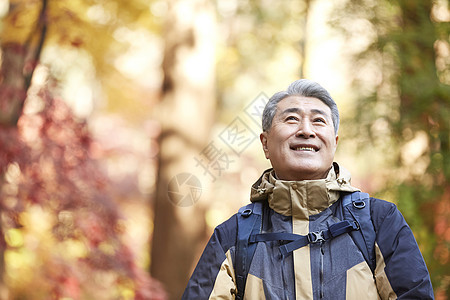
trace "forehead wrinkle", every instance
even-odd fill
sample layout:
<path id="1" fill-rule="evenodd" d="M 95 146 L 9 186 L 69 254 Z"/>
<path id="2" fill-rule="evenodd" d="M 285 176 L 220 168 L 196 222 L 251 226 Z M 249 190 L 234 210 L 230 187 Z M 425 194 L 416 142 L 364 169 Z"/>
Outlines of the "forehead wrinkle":
<path id="1" fill-rule="evenodd" d="M 303 109 L 296 107 L 292 107 L 284 110 L 280 113 L 280 115 L 284 115 L 290 113 L 300 113 L 304 111 Z M 329 115 L 326 111 L 319 109 L 314 108 L 309 111 L 313 114 L 319 114 L 328 117 L 330 117 L 330 113 Z"/>
<path id="2" fill-rule="evenodd" d="M 280 115 L 283 115 L 289 113 L 300 113 L 302 110 L 300 108 L 294 107 L 289 108 L 285 109 L 283 112 L 282 111 Z"/>

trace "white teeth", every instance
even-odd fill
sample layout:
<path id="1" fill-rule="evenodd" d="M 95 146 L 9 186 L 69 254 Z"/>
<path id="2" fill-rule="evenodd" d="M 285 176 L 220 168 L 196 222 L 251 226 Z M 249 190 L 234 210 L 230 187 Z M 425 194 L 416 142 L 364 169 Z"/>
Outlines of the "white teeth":
<path id="1" fill-rule="evenodd" d="M 315 149 L 311 147 L 298 147 L 294 150 L 299 151 L 315 151 Z"/>

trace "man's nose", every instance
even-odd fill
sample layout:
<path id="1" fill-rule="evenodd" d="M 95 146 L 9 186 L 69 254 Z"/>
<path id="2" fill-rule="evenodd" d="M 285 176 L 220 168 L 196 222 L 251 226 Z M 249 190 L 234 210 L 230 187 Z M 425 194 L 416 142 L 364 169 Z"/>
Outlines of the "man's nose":
<path id="1" fill-rule="evenodd" d="M 309 138 L 313 138 L 316 136 L 311 124 L 309 122 L 305 121 L 299 124 L 299 126 L 298 130 L 296 134 L 296 137 Z"/>

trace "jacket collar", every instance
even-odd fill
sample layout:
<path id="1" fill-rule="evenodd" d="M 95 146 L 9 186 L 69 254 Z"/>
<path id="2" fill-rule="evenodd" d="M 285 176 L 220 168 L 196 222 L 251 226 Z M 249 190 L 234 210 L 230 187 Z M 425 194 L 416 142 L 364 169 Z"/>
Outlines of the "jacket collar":
<path id="1" fill-rule="evenodd" d="M 353 192 L 359 190 L 351 186 L 350 181 L 351 180 L 350 173 L 336 163 L 334 163 L 325 179 L 315 180 L 291 181 L 287 181 L 276 179 L 273 169 L 266 170 L 259 179 L 252 187 L 251 192 L 251 201 L 253 202 L 267 199 L 270 207 L 278 213 L 300 219 L 308 219 L 310 215 L 318 214 L 330 206 L 340 198 L 340 192 Z"/>

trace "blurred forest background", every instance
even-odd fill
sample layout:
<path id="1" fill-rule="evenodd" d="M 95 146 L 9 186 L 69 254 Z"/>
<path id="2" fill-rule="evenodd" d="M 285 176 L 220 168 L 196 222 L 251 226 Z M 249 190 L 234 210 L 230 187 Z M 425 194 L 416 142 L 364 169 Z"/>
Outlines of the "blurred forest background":
<path id="1" fill-rule="evenodd" d="M 268 165 L 259 146 L 260 114 L 266 98 L 300 77 L 316 80 L 331 92 L 341 110 L 340 143 L 336 159 L 352 172 L 354 185 L 374 195 L 397 204 L 413 230 L 430 271 L 437 299 L 449 299 L 450 273 L 450 13 L 448 0 L 296 0 L 280 1 L 258 0 L 0 0 L 1 33 L 0 122 L 0 299 L 179 299 L 212 229 L 249 201 L 250 186 Z"/>

